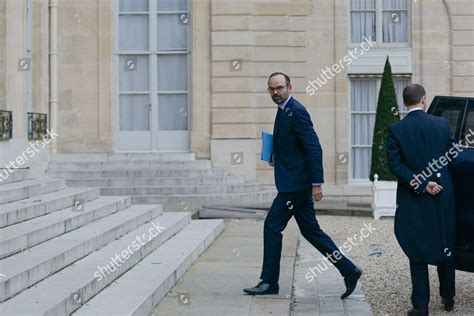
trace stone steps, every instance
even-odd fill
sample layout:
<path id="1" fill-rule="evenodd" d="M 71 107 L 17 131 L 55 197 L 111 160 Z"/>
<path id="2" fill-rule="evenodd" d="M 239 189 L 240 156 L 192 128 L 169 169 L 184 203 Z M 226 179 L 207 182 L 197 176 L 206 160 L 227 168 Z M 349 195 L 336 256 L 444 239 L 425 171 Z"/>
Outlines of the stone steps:
<path id="1" fill-rule="evenodd" d="M 168 186 L 146 187 L 132 187 L 128 186 L 118 187 L 112 187 L 100 188 L 101 195 L 130 195 L 134 196 L 151 195 L 192 195 L 194 194 L 199 195 L 216 194 L 245 193 L 251 193 L 256 191 L 260 191 L 260 185 L 252 183 L 243 183 L 241 184 L 217 185 L 207 185 L 185 186 Z"/>
<path id="2" fill-rule="evenodd" d="M 5 168 L 0 168 L 0 185 L 10 183 L 12 183 L 20 181 L 29 180 L 31 179 L 31 173 L 29 168 L 15 169 L 11 169 L 9 170 Z"/>
<path id="3" fill-rule="evenodd" d="M 74 311 L 146 257 L 172 236 L 177 233 L 177 229 L 166 227 L 153 239 L 149 233 L 155 223 L 148 223 L 138 227 L 119 239 L 113 241 L 105 246 L 52 275 L 10 299 L 0 305 L 1 315 L 16 315 L 20 314 L 37 315 L 67 315 Z M 138 246 L 137 236 L 146 236 L 147 242 L 133 252 L 130 248 L 134 241 Z M 118 254 L 122 255 L 125 260 L 115 259 L 119 263 L 112 264 L 112 258 L 117 258 Z M 151 279 L 140 280 L 145 283 L 151 282 Z M 172 223 L 159 222 L 160 226 Z M 176 216 L 187 215 L 184 213 L 180 213 Z M 125 251 L 127 256 L 121 254 Z"/>
<path id="4" fill-rule="evenodd" d="M 70 171 L 76 171 L 89 170 L 87 171 L 97 170 L 104 171 L 109 170 L 126 169 L 130 170 L 153 169 L 162 169 L 166 170 L 171 169 L 190 169 L 190 170 L 211 168 L 211 161 L 207 160 L 181 161 L 142 161 L 136 160 L 134 161 L 118 161 L 96 162 L 61 162 L 53 161 L 49 163 L 48 170 L 53 171 L 67 170 Z"/>
<path id="5" fill-rule="evenodd" d="M 261 191 L 250 193 L 217 194 L 212 194 L 202 195 L 198 194 L 166 195 L 148 195 L 132 196 L 132 204 L 161 204 L 165 203 L 196 204 L 215 204 L 238 205 L 252 205 L 266 203 L 273 200 L 277 193 L 275 190 L 268 190 L 266 191 Z"/>
<path id="6" fill-rule="evenodd" d="M 44 178 L 39 179 L 27 180 L 5 184 L 0 185 L 0 205 L 18 200 L 53 192 L 58 191 L 65 188 L 65 184 L 64 180 L 60 179 Z"/>
<path id="7" fill-rule="evenodd" d="M 184 185 L 206 185 L 229 184 L 233 184 L 244 183 L 244 177 L 240 175 L 227 175 L 229 176 L 211 177 L 173 177 L 125 178 L 88 178 L 66 179 L 66 185 L 70 186 L 81 187 L 87 186 L 96 187 L 105 187 L 128 186 L 161 186 Z"/>
<path id="8" fill-rule="evenodd" d="M 93 315 L 149 315 L 153 309 L 172 288 L 177 281 L 200 255 L 224 229 L 224 223 L 220 220 L 201 220 L 193 222 L 161 246 L 142 261 L 81 307 L 73 314 L 78 316 Z M 143 282 L 143 280 L 152 280 L 152 282 Z"/>
<path id="9" fill-rule="evenodd" d="M 119 238 L 139 226 L 157 218 L 161 213 L 161 206 L 151 205 L 135 205 L 88 224 L 69 233 L 61 235 L 36 246 L 30 248 L 23 252 L 11 256 L 0 261 L 0 269 L 7 277 L 0 279 L 0 302 L 13 296 L 83 257 L 114 240 Z"/>
<path id="10" fill-rule="evenodd" d="M 63 154 L 53 155 L 50 157 L 50 161 L 57 162 L 91 162 L 124 161 L 140 161 L 138 160 L 156 161 L 154 160 L 160 161 L 164 160 L 169 161 L 194 161 L 196 157 L 195 153 L 191 152 L 174 153 L 166 153 L 160 152 L 162 153 L 93 153 L 71 154 Z"/>
<path id="11" fill-rule="evenodd" d="M 142 261 L 152 265 L 163 275 L 169 275 L 158 283 L 148 278 L 138 280 L 159 293 L 151 298 L 149 292 L 136 291 L 133 297 L 141 301 L 150 302 L 164 296 L 184 272 L 211 243 L 224 226 L 222 220 L 205 222 L 191 221 L 191 212 L 162 212 L 162 205 L 131 205 L 131 196 L 98 196 L 99 188 L 66 188 L 63 181 L 47 178 L 22 180 L 19 176 L 11 176 L 14 181 L 0 185 L 0 196 L 4 202 L 0 207 L 1 226 L 0 231 L 0 315 L 69 315 L 86 302 L 108 287 L 131 269 L 138 268 Z M 148 257 L 157 252 L 164 265 L 156 265 L 156 255 Z M 123 302 L 123 298 L 118 298 L 116 304 Z"/>
<path id="12" fill-rule="evenodd" d="M 0 229 L 0 259 L 22 251 L 40 243 L 78 228 L 89 223 L 129 207 L 131 203 L 130 197 L 120 197 L 104 197 L 93 201 L 87 202 L 83 205 L 81 210 L 78 210 L 74 207 L 67 208 L 36 218 Z"/>
<path id="13" fill-rule="evenodd" d="M 221 218 L 232 219 L 247 219 L 252 218 L 259 219 L 263 219 L 266 217 L 268 210 L 266 209 L 258 209 L 240 208 L 236 206 L 235 207 L 221 206 L 215 205 L 217 206 L 204 206 L 198 209 L 198 218 L 203 219 Z"/>
<path id="14" fill-rule="evenodd" d="M 68 185 L 80 187 L 96 187 L 100 189 L 101 195 L 132 195 L 132 204 L 179 203 L 191 203 L 196 204 L 203 203 L 239 204 L 248 203 L 252 204 L 271 203 L 276 193 L 275 190 L 263 190 L 259 183 L 246 181 L 245 175 L 231 175 L 225 168 L 213 168 L 211 160 L 197 160 L 186 152 L 182 158 L 179 153 L 174 153 L 176 160 L 167 160 L 170 156 L 159 158 L 150 154 L 123 156 L 126 154 L 116 155 L 104 155 L 88 154 L 54 157 L 50 163 L 47 172 L 49 176 L 65 179 Z M 145 159 L 150 156 L 150 160 Z"/>
<path id="15" fill-rule="evenodd" d="M 48 170 L 47 173 L 50 177 L 69 179 L 100 178 L 139 178 L 162 177 L 220 177 L 227 176 L 228 172 L 222 168 L 215 168 L 211 169 L 149 169 L 145 170 L 129 169 L 93 171 L 87 170 L 78 171 L 60 170 L 52 171 Z"/>
<path id="16" fill-rule="evenodd" d="M 27 220 L 73 206 L 75 201 L 82 200 L 88 201 L 96 199 L 99 197 L 99 189 L 79 188 L 67 188 L 62 190 L 35 196 L 6 204 L 2 205 L 0 209 L 0 228 Z"/>

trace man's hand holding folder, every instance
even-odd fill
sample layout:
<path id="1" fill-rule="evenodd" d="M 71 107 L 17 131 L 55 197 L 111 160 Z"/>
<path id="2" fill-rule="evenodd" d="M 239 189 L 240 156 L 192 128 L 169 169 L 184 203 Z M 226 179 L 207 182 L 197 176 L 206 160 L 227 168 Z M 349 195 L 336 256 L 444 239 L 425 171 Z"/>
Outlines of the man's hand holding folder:
<path id="1" fill-rule="evenodd" d="M 272 152 L 271 157 L 269 162 L 268 160 L 268 164 L 272 167 L 274 167 L 275 163 L 274 160 L 274 156 Z"/>

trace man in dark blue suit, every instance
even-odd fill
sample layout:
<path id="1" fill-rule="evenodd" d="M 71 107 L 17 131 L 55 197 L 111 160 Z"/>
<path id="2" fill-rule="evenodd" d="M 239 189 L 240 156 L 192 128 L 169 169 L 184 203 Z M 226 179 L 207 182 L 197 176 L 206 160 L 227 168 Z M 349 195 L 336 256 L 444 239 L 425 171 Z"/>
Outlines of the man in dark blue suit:
<path id="1" fill-rule="evenodd" d="M 285 74 L 280 72 L 271 74 L 268 81 L 268 90 L 274 102 L 278 105 L 278 109 L 273 132 L 273 158 L 270 165 L 275 167 L 275 181 L 278 193 L 272 204 L 264 223 L 264 256 L 262 270 L 260 278 L 262 280 L 256 287 L 243 289 L 249 295 L 277 294 L 279 290 L 278 284 L 280 269 L 280 262 L 282 246 L 282 232 L 293 215 L 294 216 L 302 234 L 315 248 L 331 260 L 344 278 L 346 286 L 346 291 L 340 298 L 345 298 L 353 292 L 362 273 L 351 261 L 341 254 L 331 238 L 322 231 L 316 219 L 313 199 L 319 202 L 322 198 L 323 171 L 322 160 L 322 151 L 318 137 L 314 130 L 309 113 L 306 108 L 290 95 L 292 88 L 289 77 Z"/>
<path id="2" fill-rule="evenodd" d="M 453 186 L 449 169 L 457 160 L 459 153 L 455 150 L 452 132 L 446 119 L 426 114 L 426 91 L 421 85 L 411 84 L 404 88 L 403 98 L 409 114 L 402 120 L 388 127 L 387 152 L 390 171 L 398 178 L 397 199 L 398 206 L 395 217 L 395 235 L 402 249 L 409 259 L 412 283 L 412 293 L 411 297 L 413 308 L 408 315 L 428 315 L 429 289 L 428 264 L 437 265 L 440 287 L 440 295 L 446 311 L 451 311 L 454 305 L 455 283 L 454 249 L 455 245 L 455 210 Z"/>

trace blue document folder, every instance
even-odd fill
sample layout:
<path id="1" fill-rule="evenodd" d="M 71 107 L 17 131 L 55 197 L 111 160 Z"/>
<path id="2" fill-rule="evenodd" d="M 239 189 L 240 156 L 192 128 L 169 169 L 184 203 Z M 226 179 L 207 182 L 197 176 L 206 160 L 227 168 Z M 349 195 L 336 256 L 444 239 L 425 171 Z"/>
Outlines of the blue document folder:
<path id="1" fill-rule="evenodd" d="M 273 135 L 269 133 L 262 131 L 262 141 L 261 156 L 261 160 L 266 161 L 271 161 L 273 152 Z"/>

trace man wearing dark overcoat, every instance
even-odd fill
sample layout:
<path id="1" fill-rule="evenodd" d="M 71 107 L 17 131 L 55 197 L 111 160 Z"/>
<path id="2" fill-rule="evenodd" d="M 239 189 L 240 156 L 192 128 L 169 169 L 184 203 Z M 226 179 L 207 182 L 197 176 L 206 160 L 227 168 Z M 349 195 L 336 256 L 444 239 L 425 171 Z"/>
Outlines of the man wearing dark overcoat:
<path id="1" fill-rule="evenodd" d="M 403 99 L 408 111 L 406 118 L 388 127 L 387 150 L 390 171 L 398 178 L 397 199 L 397 208 L 395 218 L 395 235 L 403 251 L 409 259 L 412 284 L 412 293 L 411 298 L 413 309 L 407 313 L 411 315 L 428 315 L 429 294 L 428 264 L 436 265 L 440 283 L 440 295 L 446 311 L 451 311 L 454 305 L 455 283 L 454 249 L 455 245 L 455 210 L 453 186 L 449 168 L 456 160 L 458 153 L 453 149 L 454 141 L 452 132 L 446 119 L 425 113 L 426 109 L 426 91 L 420 84 L 410 84 L 403 90 Z"/>

